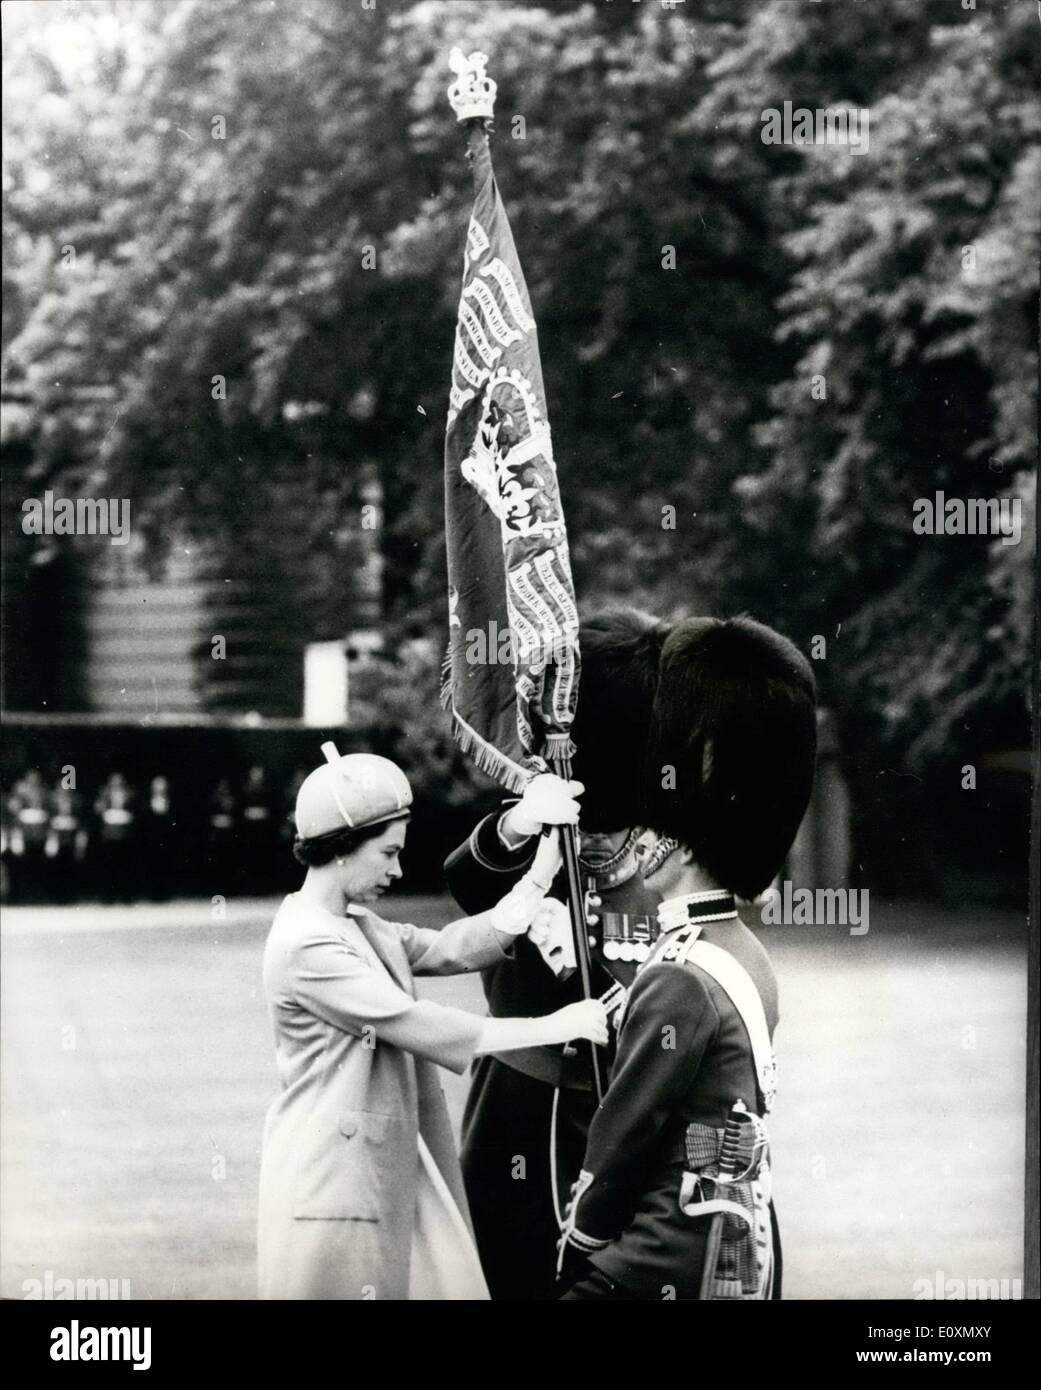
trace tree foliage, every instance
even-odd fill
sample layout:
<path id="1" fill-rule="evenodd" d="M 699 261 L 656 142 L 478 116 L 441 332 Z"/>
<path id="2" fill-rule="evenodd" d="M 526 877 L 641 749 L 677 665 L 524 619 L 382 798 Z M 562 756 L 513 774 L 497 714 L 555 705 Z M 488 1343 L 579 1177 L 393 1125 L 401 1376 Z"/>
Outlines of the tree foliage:
<path id="1" fill-rule="evenodd" d="M 391 619 L 400 636 L 439 636 L 444 622 L 440 452 L 470 179 L 446 96 L 449 47 L 483 48 L 499 85 L 495 162 L 537 313 L 579 597 L 586 607 L 623 597 L 663 612 L 751 610 L 806 644 L 818 633 L 830 642 L 820 680 L 848 724 L 912 763 L 953 745 L 1025 737 L 1032 529 L 1017 548 L 980 538 L 914 536 L 911 503 L 922 495 L 1033 497 L 1038 134 L 1036 15 L 1028 4 L 965 9 L 951 0 L 874 0 L 842 6 L 733 3 L 681 7 L 428 0 L 363 9 L 357 0 L 185 0 L 167 4 L 100 1 L 15 16 L 6 41 L 6 380 L 31 399 L 40 476 L 131 496 L 160 550 L 176 522 L 315 597 L 299 618 L 319 638 L 346 624 L 363 481 L 375 465 L 383 488 L 383 568 Z M 856 105 L 870 112 L 870 150 L 763 144 L 762 111 L 788 100 L 805 107 Z"/>

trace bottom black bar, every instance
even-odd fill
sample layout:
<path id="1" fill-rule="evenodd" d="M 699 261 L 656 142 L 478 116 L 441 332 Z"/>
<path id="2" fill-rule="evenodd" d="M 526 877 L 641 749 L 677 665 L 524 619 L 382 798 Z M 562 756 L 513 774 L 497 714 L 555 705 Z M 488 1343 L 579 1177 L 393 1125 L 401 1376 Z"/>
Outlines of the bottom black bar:
<path id="1" fill-rule="evenodd" d="M 617 1377 L 631 1368 L 643 1376 L 659 1363 L 664 1345 L 644 1341 L 644 1333 L 670 1338 L 670 1356 L 697 1370 L 699 1380 L 715 1367 L 732 1372 L 745 1361 L 749 1373 L 876 1371 L 899 1365 L 980 1366 L 1010 1375 L 1034 1347 L 1037 1303 L 1012 1300 L 952 1299 L 878 1303 L 805 1301 L 742 1305 L 718 1303 L 684 1314 L 669 1304 L 619 1322 L 617 1305 L 609 1323 L 575 1323 L 573 1315 L 514 1305 L 461 1309 L 458 1305 L 360 1306 L 314 1304 L 7 1301 L 3 1304 L 5 1361 L 32 1377 L 50 1372 L 72 1382 L 93 1372 L 164 1381 L 242 1372 L 256 1365 L 268 1381 L 280 1373 L 310 1377 L 319 1372 L 399 1379 L 413 1367 L 426 1376 L 476 1376 L 478 1366 L 497 1364 L 508 1345 L 511 1380 L 528 1367 L 543 1377 L 548 1369 L 586 1379 L 603 1367 Z M 603 1338 L 589 1336 L 599 1325 Z"/>

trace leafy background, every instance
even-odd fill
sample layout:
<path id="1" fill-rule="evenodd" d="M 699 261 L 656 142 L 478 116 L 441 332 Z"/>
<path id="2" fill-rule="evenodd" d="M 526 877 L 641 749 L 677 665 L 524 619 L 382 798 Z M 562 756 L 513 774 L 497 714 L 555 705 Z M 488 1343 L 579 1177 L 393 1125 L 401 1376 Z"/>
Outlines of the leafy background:
<path id="1" fill-rule="evenodd" d="M 359 0 L 98 0 L 82 4 L 5 6 L 4 388 L 29 404 L 33 485 L 129 496 L 156 560 L 182 530 L 251 562 L 292 626 L 315 640 L 340 635 L 352 602 L 363 486 L 375 468 L 384 496 L 380 544 L 390 648 L 443 635 L 445 588 L 440 466 L 449 361 L 470 188 L 460 135 L 445 101 L 450 46 L 484 49 L 499 85 L 495 162 L 535 305 L 578 592 L 585 609 L 622 599 L 665 613 L 750 611 L 803 644 L 828 639 L 817 677 L 836 717 L 856 812 L 859 859 L 913 845 L 916 817 L 956 795 L 961 764 L 1028 745 L 1033 579 L 1039 138 L 1037 13 L 1033 4 L 912 0 L 827 4 L 708 0 L 666 12 L 655 4 L 423 0 L 363 8 Z M 936 492 L 1023 499 L 1023 542 L 914 536 L 911 503 Z M 761 112 L 787 101 L 810 107 L 857 105 L 870 111 L 870 151 L 763 145 Z M 411 667 L 384 669 L 386 709 L 412 720 L 437 778 L 456 787 L 461 774 Z M 213 374 L 227 377 L 227 400 L 211 399 Z M 814 374 L 826 376 L 826 400 L 810 394 Z M 676 269 L 662 269 L 663 246 L 675 247 Z M 1025 819 L 1011 833 L 1025 853 Z"/>

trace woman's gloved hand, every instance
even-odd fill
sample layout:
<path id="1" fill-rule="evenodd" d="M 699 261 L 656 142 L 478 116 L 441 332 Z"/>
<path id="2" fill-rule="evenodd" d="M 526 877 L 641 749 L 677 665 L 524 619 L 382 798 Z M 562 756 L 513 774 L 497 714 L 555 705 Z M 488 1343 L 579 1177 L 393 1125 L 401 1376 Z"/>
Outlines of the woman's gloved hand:
<path id="1" fill-rule="evenodd" d="M 538 949 L 549 968 L 559 977 L 566 971 L 575 970 L 577 963 L 570 914 L 565 904 L 554 898 L 547 896 L 537 908 L 528 931 L 529 938 Z"/>
<path id="2" fill-rule="evenodd" d="M 525 839 L 538 832 L 545 825 L 577 824 L 579 812 L 578 798 L 584 790 L 584 785 L 577 781 L 569 781 L 551 773 L 537 774 L 527 785 L 520 801 L 507 812 L 503 819 L 503 830 L 519 839 Z"/>
<path id="3" fill-rule="evenodd" d="M 558 831 L 541 837 L 532 865 L 515 886 L 490 911 L 491 926 L 505 934 L 517 936 L 526 932 L 561 866 L 562 861 Z"/>
<path id="4" fill-rule="evenodd" d="M 580 1039 L 586 1040 L 601 1046 L 606 1045 L 608 1040 L 608 1025 L 605 1007 L 598 999 L 585 999 L 566 1006 L 546 1017 L 544 1021 L 553 1032 L 552 1042 L 564 1043 Z"/>

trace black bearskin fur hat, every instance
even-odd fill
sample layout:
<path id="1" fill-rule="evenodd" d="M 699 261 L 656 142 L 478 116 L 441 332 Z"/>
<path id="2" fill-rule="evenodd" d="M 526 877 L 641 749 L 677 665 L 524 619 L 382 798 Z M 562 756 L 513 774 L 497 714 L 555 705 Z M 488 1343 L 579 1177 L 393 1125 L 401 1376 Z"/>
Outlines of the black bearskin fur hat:
<path id="1" fill-rule="evenodd" d="M 779 872 L 808 805 L 813 783 L 816 749 L 816 686 L 809 662 L 790 641 L 768 627 L 744 616 L 728 620 L 688 619 L 669 628 L 661 649 L 658 686 L 648 748 L 646 825 L 689 846 L 697 863 L 726 889 L 747 900 L 761 893 Z"/>
<path id="2" fill-rule="evenodd" d="M 666 624 L 636 609 L 610 609 L 581 622 L 579 632 L 581 659 L 580 695 L 571 734 L 576 748 L 572 764 L 574 777 L 586 784 L 581 799 L 581 824 L 589 831 L 615 831 L 641 823 L 643 799 L 642 781 L 662 643 L 669 630 Z"/>

